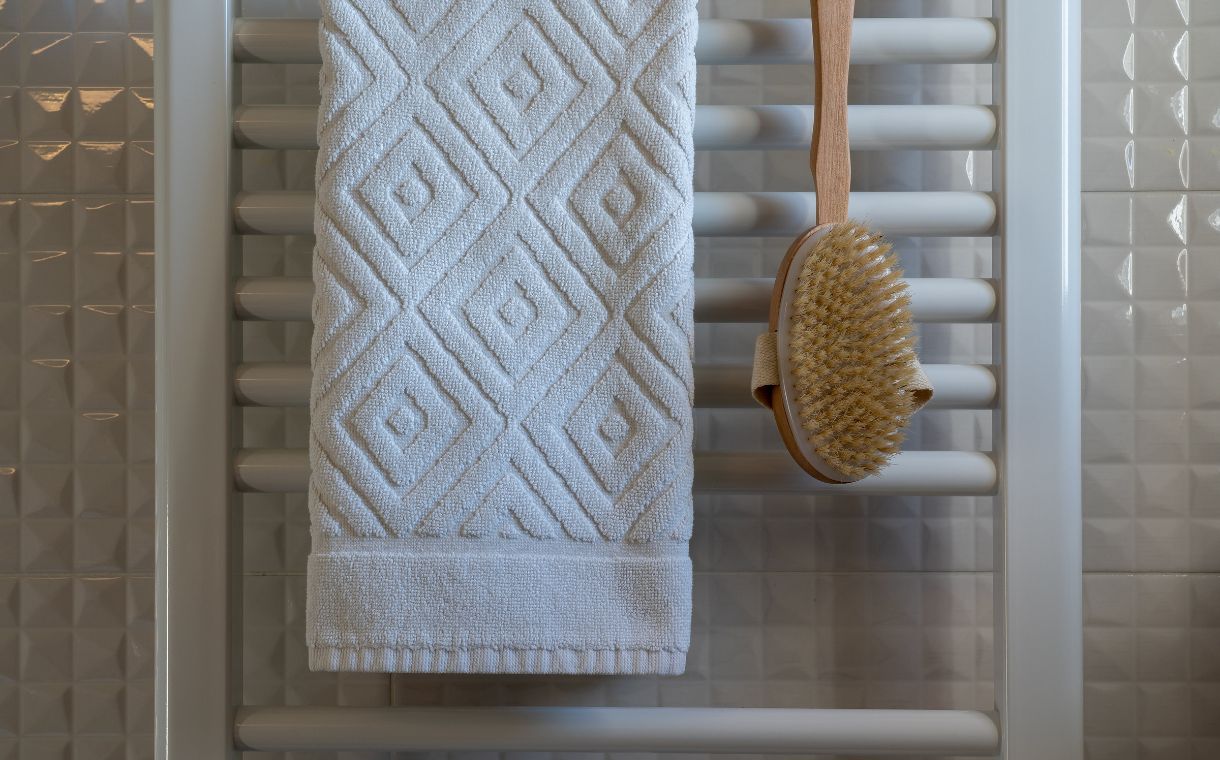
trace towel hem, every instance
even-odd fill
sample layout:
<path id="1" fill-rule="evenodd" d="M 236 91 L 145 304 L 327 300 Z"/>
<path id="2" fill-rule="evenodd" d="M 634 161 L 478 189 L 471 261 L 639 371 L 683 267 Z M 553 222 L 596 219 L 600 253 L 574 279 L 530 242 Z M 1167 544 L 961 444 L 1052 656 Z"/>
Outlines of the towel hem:
<path id="1" fill-rule="evenodd" d="M 597 650 L 587 651 L 566 649 L 474 648 L 457 650 L 404 647 L 319 647 L 309 648 L 309 663 L 312 670 L 364 672 L 500 674 L 639 675 L 680 675 L 685 669 L 686 652 L 677 650 Z"/>
<path id="2" fill-rule="evenodd" d="M 320 541 L 308 561 L 306 637 L 314 670 L 389 672 L 627 674 L 681 674 L 689 641 L 691 602 L 691 562 L 679 541 L 637 545 L 589 544 L 574 548 L 562 542 L 489 542 L 413 537 L 394 539 Z"/>

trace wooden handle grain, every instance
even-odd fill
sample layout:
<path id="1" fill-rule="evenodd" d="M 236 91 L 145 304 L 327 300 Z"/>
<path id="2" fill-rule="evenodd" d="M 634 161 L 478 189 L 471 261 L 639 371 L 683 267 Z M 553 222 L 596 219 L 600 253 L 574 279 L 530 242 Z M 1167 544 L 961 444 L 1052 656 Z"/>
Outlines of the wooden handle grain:
<path id="1" fill-rule="evenodd" d="M 815 45 L 816 101 L 813 137 L 811 145 L 810 163 L 816 186 L 817 225 L 845 222 L 848 218 L 851 172 L 847 117 L 848 84 L 854 0 L 810 0 Z"/>

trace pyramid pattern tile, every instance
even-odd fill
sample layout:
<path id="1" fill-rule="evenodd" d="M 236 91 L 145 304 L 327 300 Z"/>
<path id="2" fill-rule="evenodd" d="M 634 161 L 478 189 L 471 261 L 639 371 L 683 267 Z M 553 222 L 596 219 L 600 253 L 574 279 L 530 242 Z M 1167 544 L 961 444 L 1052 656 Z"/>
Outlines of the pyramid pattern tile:
<path id="1" fill-rule="evenodd" d="M 1220 189 L 1216 79 L 1220 14 L 1210 3 L 1086 0 L 1082 91 L 1085 188 L 1083 199 L 1083 470 L 1085 579 L 1086 757 L 1096 760 L 1127 758 L 1208 758 L 1220 752 L 1215 730 L 1220 718 L 1211 611 L 1220 601 L 1220 527 L 1215 474 L 1220 471 L 1215 421 L 1218 342 L 1215 326 L 1220 310 Z"/>
<path id="2" fill-rule="evenodd" d="M 151 81 L 151 3 L 128 0 L 102 0 L 88 3 L 71 0 L 23 0 L 0 10 L 0 68 L 6 73 L 0 83 L 0 193 L 150 193 L 152 189 Z"/>
<path id="3" fill-rule="evenodd" d="M 153 300 L 151 4 L 134 0 L 19 0 L 0 6 L 0 757 L 144 758 L 152 755 L 153 548 L 152 345 Z"/>

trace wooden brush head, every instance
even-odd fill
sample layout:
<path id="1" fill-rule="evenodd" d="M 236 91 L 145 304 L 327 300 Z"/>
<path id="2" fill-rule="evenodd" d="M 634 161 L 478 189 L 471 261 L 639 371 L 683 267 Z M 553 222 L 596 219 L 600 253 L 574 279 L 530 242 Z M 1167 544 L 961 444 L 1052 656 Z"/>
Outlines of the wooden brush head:
<path id="1" fill-rule="evenodd" d="M 784 443 L 800 466 L 816 478 L 830 482 L 852 482 L 880 471 L 901 446 L 904 430 L 920 403 L 910 387 L 917 367 L 908 292 L 895 256 L 886 240 L 857 222 L 817 226 L 794 242 L 780 269 L 771 311 L 771 328 L 777 332 L 777 348 L 782 402 L 772 405 Z"/>

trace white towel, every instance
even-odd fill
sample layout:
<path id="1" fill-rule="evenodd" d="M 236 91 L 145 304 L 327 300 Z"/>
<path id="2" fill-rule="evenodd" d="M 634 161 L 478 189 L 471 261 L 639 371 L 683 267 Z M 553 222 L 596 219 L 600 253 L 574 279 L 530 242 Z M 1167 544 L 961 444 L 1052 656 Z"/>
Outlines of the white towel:
<path id="1" fill-rule="evenodd" d="M 692 453 L 692 196 L 695 0 L 324 0 L 317 188 L 310 498 L 313 544 L 309 561 L 307 631 L 311 668 L 329 670 L 548 673 L 681 673 L 689 640 Z"/>

